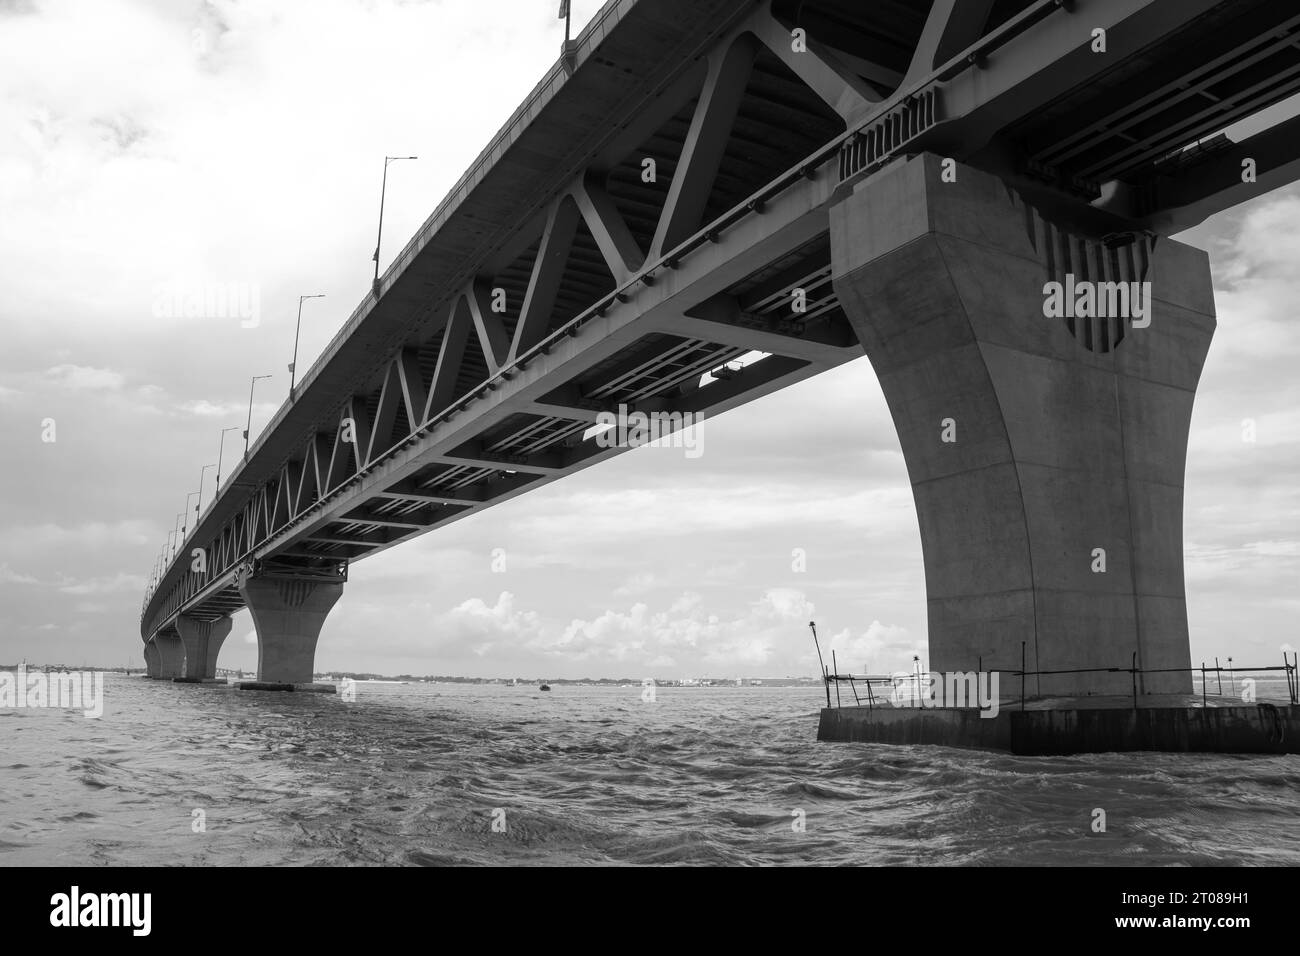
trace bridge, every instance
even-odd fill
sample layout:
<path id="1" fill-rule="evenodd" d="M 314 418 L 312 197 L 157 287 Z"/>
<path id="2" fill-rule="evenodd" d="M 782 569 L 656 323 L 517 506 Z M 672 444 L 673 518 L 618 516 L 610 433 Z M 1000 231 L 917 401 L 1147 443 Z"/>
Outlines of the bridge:
<path id="1" fill-rule="evenodd" d="M 366 296 L 151 583 L 140 618 L 150 676 L 210 678 L 233 612 L 248 607 L 257 630 L 260 682 L 311 682 L 318 634 L 354 562 L 624 452 L 590 434 L 602 413 L 719 413 L 863 355 L 872 360 L 896 425 L 921 521 L 932 667 L 941 671 L 1017 666 L 1024 647 L 1030 670 L 1084 669 L 1138 661 L 1147 694 L 1190 692 L 1190 675 L 1149 672 L 1190 666 L 1182 549 L 1183 472 L 1193 399 L 1216 322 L 1207 254 L 1167 238 L 1217 212 L 1294 180 L 1300 170 L 1300 120 L 1290 120 L 1235 143 L 1223 130 L 1300 91 L 1300 9 L 1287 0 L 610 0 L 538 84 Z M 1042 677 L 1038 693 L 1128 692 L 1128 674 Z M 1070 296 L 1053 312 L 1049 288 Z"/>

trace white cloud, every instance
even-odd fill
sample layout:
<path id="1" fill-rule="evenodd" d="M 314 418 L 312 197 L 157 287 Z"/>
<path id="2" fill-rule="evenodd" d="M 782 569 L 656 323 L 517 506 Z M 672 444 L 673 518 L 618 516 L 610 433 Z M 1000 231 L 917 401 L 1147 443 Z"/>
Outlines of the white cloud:
<path id="1" fill-rule="evenodd" d="M 517 611 L 514 606 L 514 594 L 502 591 L 494 605 L 488 605 L 480 598 L 471 598 L 458 605 L 435 622 L 431 636 L 432 641 L 438 648 L 466 647 L 479 656 L 487 654 L 500 644 L 512 647 L 535 638 L 540 629 L 540 619 L 535 611 Z"/>
<path id="2" fill-rule="evenodd" d="M 59 587 L 60 591 L 67 594 L 81 595 L 104 594 L 122 592 L 134 592 L 138 594 L 143 591 L 147 583 L 146 578 L 142 575 L 120 572 L 112 576 L 92 578 L 87 580 L 64 584 Z"/>
<path id="3" fill-rule="evenodd" d="M 82 551 L 142 545 L 156 540 L 160 537 L 151 522 L 136 520 L 123 520 L 115 522 L 93 521 L 74 526 L 66 526 L 53 523 L 9 527 L 0 529 L 0 553 L 24 554 L 59 552 L 65 557 Z"/>
<path id="4" fill-rule="evenodd" d="M 873 621 L 865 631 L 855 635 L 845 628 L 828 638 L 823 649 L 827 667 L 831 667 L 830 650 L 834 648 L 841 672 L 883 674 L 909 669 L 912 655 L 919 655 L 923 662 L 927 660 L 926 648 L 906 628 L 882 624 L 878 621 Z"/>
<path id="5" fill-rule="evenodd" d="M 624 667 L 639 666 L 650 668 L 675 667 L 704 668 L 715 674 L 754 673 L 775 666 L 786 672 L 804 667 L 812 646 L 800 646 L 801 632 L 814 608 L 801 591 L 789 588 L 771 588 L 751 604 L 743 614 L 724 616 L 706 609 L 696 594 L 677 599 L 668 611 L 653 611 L 645 602 L 637 602 L 625 611 L 609 609 L 592 619 L 575 619 L 559 632 L 549 631 L 532 642 L 531 648 L 566 663 L 585 662 Z"/>
<path id="6" fill-rule="evenodd" d="M 33 584 L 40 582 L 34 577 L 12 570 L 8 563 L 0 563 L 0 584 Z"/>
<path id="7" fill-rule="evenodd" d="M 63 388 L 73 390 L 112 390 L 120 388 L 126 382 L 122 375 L 109 369 L 104 369 L 68 364 L 63 364 L 48 369 L 45 374 L 52 382 Z"/>
<path id="8" fill-rule="evenodd" d="M 613 592 L 617 596 L 632 596 L 646 593 L 657 586 L 658 579 L 654 573 L 645 571 L 640 571 L 631 576 Z"/>

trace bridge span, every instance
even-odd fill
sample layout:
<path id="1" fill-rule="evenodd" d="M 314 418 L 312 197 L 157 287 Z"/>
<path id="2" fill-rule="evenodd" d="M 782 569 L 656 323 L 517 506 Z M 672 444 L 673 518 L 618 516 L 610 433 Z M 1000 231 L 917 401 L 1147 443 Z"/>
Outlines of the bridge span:
<path id="1" fill-rule="evenodd" d="M 1018 667 L 1024 643 L 1030 670 L 1089 669 L 1135 658 L 1144 671 L 1190 667 L 1182 549 L 1183 472 L 1193 398 L 1216 321 L 1207 254 L 1166 238 L 1216 212 L 1294 180 L 1300 168 L 1300 121 L 1291 120 L 1235 143 L 1221 131 L 1300 91 L 1300 11 L 1287 0 L 610 0 L 526 99 L 366 296 L 151 583 L 140 618 L 150 676 L 211 678 L 234 611 L 248 607 L 258 634 L 260 682 L 310 682 L 320 627 L 344 590 L 349 564 L 620 453 L 589 434 L 599 415 L 619 411 L 716 414 L 867 353 L 881 381 L 906 459 L 922 530 L 932 668 Z M 1052 676 L 1035 688 L 1043 693 L 1127 692 L 1128 674 Z M 1147 693 L 1190 692 L 1187 674 L 1146 675 Z M 1071 296 L 1058 315 L 1048 302 L 1052 282 Z"/>

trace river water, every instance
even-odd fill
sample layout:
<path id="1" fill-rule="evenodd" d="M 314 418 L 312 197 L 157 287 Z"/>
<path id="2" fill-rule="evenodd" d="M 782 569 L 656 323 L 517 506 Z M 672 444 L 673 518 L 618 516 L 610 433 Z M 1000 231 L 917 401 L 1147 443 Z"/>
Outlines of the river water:
<path id="1" fill-rule="evenodd" d="M 252 692 L 107 675 L 104 715 L 92 720 L 70 710 L 0 709 L 0 864 L 209 865 L 234 864 L 1134 864 L 1295 864 L 1300 862 L 1300 756 L 1132 754 L 1033 758 L 946 749 L 815 742 L 820 687 L 657 688 L 654 702 L 642 701 L 642 687 L 520 686 L 432 684 L 359 684 L 355 702 L 334 695 Z M 1097 808 L 1105 812 L 1105 833 L 1093 831 Z"/>

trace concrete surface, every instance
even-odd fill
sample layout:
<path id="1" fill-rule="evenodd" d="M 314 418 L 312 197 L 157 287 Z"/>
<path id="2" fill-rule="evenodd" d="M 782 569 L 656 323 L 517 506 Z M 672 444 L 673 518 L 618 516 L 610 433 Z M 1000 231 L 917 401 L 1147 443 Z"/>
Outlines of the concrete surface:
<path id="1" fill-rule="evenodd" d="M 1004 704 L 995 717 L 984 717 L 977 709 L 866 707 L 822 708 L 818 732 L 818 741 L 932 745 L 1005 751 L 1023 755 L 1060 755 L 1082 753 L 1141 751 L 1239 753 L 1300 753 L 1300 708 L 1285 701 L 1244 704 L 1232 698 L 1202 706 L 1198 697 L 1192 706 L 1184 696 L 1140 700 L 1134 709 L 1131 697 L 1077 701 L 1055 698 L 1036 701 L 1021 712 L 1018 702 Z"/>
<path id="2" fill-rule="evenodd" d="M 834 288 L 879 377 L 899 435 L 919 517 L 926 576 L 931 669 L 945 671 L 1018 669 L 1024 641 L 1028 671 L 1129 667 L 1135 651 L 1140 669 L 1191 668 L 1183 572 L 1182 514 L 1185 455 L 1195 390 L 1216 322 L 1206 253 L 1162 238 L 1156 245 L 1146 277 L 1152 284 L 1151 326 L 1129 329 L 1111 351 L 1092 351 L 1061 319 L 1044 316 L 1044 285 L 1065 268 L 1085 271 L 1111 254 L 1094 237 L 1076 236 L 1045 222 L 997 178 L 960 166 L 957 182 L 942 182 L 940 157 L 927 154 L 887 167 L 831 209 Z M 1036 676 L 1030 690 L 1039 694 L 1126 693 L 1132 685 L 1128 673 Z M 1189 673 L 1146 675 L 1140 688 L 1147 693 L 1189 692 L 1193 684 Z M 945 418 L 956 422 L 956 443 L 940 440 Z M 1105 551 L 1105 573 L 1093 571 L 1093 551 Z"/>
<path id="3" fill-rule="evenodd" d="M 214 679 L 219 651 L 232 627 L 231 617 L 224 617 L 214 621 L 204 621 L 181 614 L 176 620 L 176 627 L 185 650 L 185 678 Z"/>
<path id="4" fill-rule="evenodd" d="M 314 655 L 318 638 L 328 612 L 342 595 L 343 582 L 301 578 L 285 575 L 265 575 L 240 579 L 240 592 L 253 618 L 258 640 L 258 684 L 311 684 L 314 673 Z"/>

